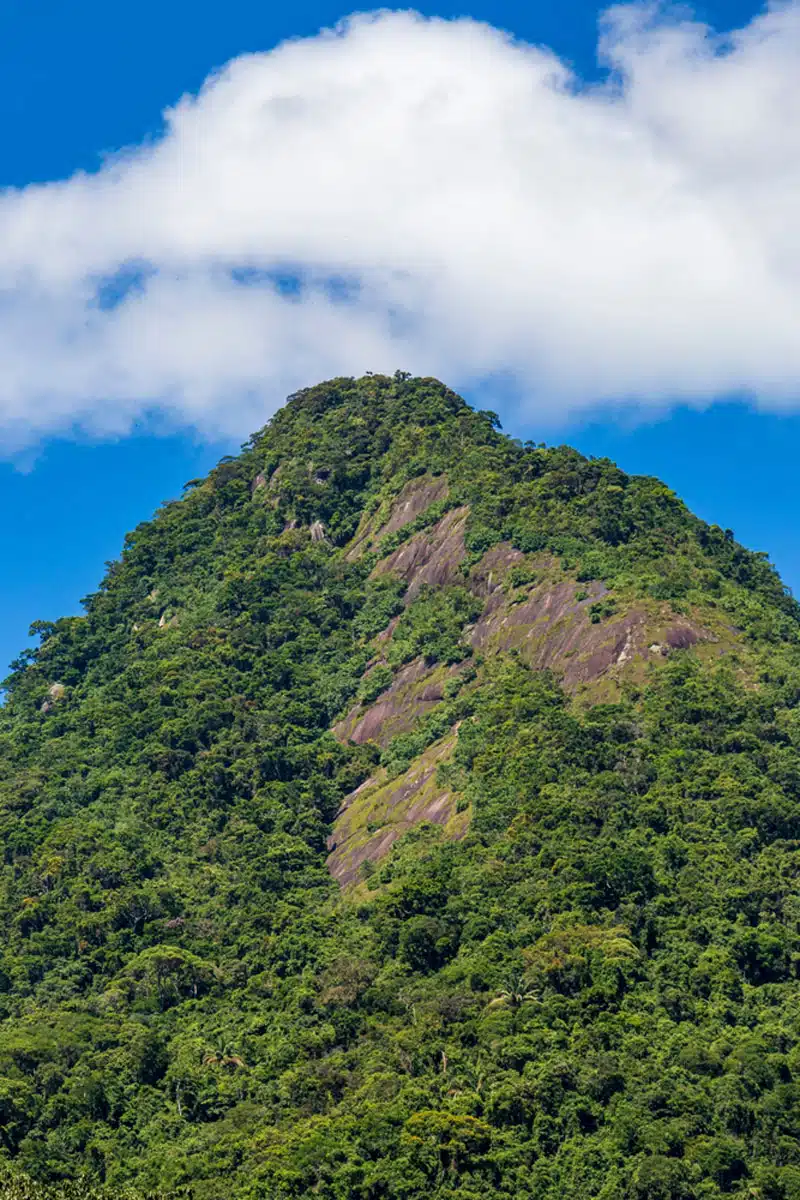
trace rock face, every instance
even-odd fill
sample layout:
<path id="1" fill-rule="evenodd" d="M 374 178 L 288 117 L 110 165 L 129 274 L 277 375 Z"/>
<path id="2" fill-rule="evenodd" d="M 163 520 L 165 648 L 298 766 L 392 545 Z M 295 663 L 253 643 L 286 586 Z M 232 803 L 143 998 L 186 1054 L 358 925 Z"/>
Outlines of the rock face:
<path id="1" fill-rule="evenodd" d="M 525 555 L 506 542 L 501 542 L 487 551 L 470 573 L 469 585 L 474 594 L 485 599 L 502 588 L 505 577 L 511 567 L 524 563 Z"/>
<path id="2" fill-rule="evenodd" d="M 394 501 L 385 522 L 375 527 L 371 519 L 365 519 L 345 557 L 349 561 L 355 561 L 370 549 L 378 546 L 382 539 L 400 530 L 412 522 L 433 504 L 446 498 L 449 489 L 446 477 L 425 474 L 414 478 L 406 483 Z"/>
<path id="3" fill-rule="evenodd" d="M 40 711 L 45 714 L 51 711 L 58 702 L 64 699 L 66 692 L 66 688 L 64 684 L 60 682 L 55 682 L 48 688 L 47 697 L 40 706 Z"/>
<path id="4" fill-rule="evenodd" d="M 444 684 L 449 676 L 456 672 L 458 667 L 427 666 L 421 656 L 400 669 L 387 690 L 369 707 L 355 706 L 346 718 L 333 727 L 333 733 L 339 740 L 363 744 L 370 741 L 383 747 L 387 746 L 393 737 L 411 730 L 421 718 L 433 709 L 444 698 Z"/>
<path id="5" fill-rule="evenodd" d="M 397 839 L 423 821 L 443 827 L 445 836 L 454 839 L 464 836 L 469 822 L 469 810 L 458 812 L 458 797 L 436 783 L 437 768 L 450 757 L 456 745 L 456 730 L 427 750 L 404 774 L 388 782 L 384 773 L 371 778 L 348 796 L 338 815 L 328 842 L 330 853 L 327 861 L 330 872 L 342 887 L 359 880 L 365 863 L 375 863 L 384 858 Z"/>
<path id="6" fill-rule="evenodd" d="M 253 479 L 250 486 L 251 497 L 259 499 L 263 503 L 273 507 L 277 502 L 276 491 L 284 474 L 283 465 L 278 465 L 270 476 L 263 472 L 258 472 Z"/>
<path id="7" fill-rule="evenodd" d="M 443 476 L 435 477 L 424 475 L 416 478 L 405 484 L 393 506 L 388 521 L 378 532 L 377 540 L 396 532 L 408 525 L 434 503 L 445 498 L 448 493 L 447 479 Z"/>
<path id="8" fill-rule="evenodd" d="M 553 582 L 548 580 L 533 588 L 518 604 L 498 588 L 489 593 L 483 614 L 466 637 L 477 652 L 492 653 L 514 649 L 534 668 L 554 670 L 560 677 L 566 689 L 573 692 L 595 681 L 614 668 L 665 656 L 673 650 L 686 649 L 712 638 L 708 632 L 687 619 L 679 619 L 667 611 L 659 613 L 635 605 L 619 614 L 592 621 L 592 609 L 609 593 L 603 582 L 593 581 L 577 584 L 571 580 Z"/>
<path id="9" fill-rule="evenodd" d="M 429 530 L 417 534 L 374 567 L 375 576 L 393 572 L 408 583 L 405 604 L 411 604 L 421 587 L 461 583 L 485 602 L 476 623 L 464 630 L 464 639 L 477 655 L 490 658 L 512 650 L 533 668 L 553 670 L 567 691 L 580 695 L 600 686 L 618 688 L 623 679 L 674 653 L 716 640 L 710 632 L 688 618 L 676 616 L 666 605 L 633 604 L 616 611 L 605 584 L 598 580 L 583 582 L 564 577 L 559 564 L 549 555 L 527 556 L 507 543 L 499 543 L 484 554 L 465 579 L 461 567 L 466 555 L 464 532 L 469 510 L 460 507 L 447 514 Z M 382 860 L 397 839 L 417 822 L 426 820 L 462 835 L 470 818 L 462 813 L 454 826 L 453 797 L 434 785 L 432 767 L 449 757 L 457 736 L 456 730 L 434 752 L 425 752 L 400 779 L 388 784 L 378 775 L 353 793 L 340 813 L 330 842 L 329 868 L 343 886 L 362 878 L 363 863 Z M 394 737 L 414 731 L 445 700 L 445 684 L 468 664 L 428 665 L 421 656 L 399 669 L 385 691 L 368 706 L 357 705 L 331 730 L 340 741 L 388 747 Z M 381 655 L 393 636 L 398 617 L 375 639 Z"/>
<path id="10" fill-rule="evenodd" d="M 430 530 L 423 531 L 415 535 L 391 554 L 376 565 L 373 574 L 395 573 L 407 582 L 406 603 L 411 603 L 424 585 L 439 587 L 461 580 L 459 568 L 466 555 L 464 533 L 469 509 L 463 506 L 451 510 Z"/>

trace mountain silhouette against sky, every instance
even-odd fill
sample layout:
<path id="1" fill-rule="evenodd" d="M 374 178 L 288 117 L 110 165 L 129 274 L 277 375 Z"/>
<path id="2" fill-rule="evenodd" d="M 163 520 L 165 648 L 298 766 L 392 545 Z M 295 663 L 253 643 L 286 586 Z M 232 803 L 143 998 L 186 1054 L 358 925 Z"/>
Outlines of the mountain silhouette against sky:
<path id="1" fill-rule="evenodd" d="M 297 393 L 243 449 L 131 532 L 81 616 L 34 624 L 37 643 L 15 662 L 0 715 L 0 807 L 4 853 L 0 894 L 0 1143 L 8 1197 L 190 1195 L 199 1200 L 429 1200 L 686 1200 L 731 1197 L 800 1198 L 800 1028 L 798 1022 L 800 819 L 800 608 L 767 560 L 693 515 L 667 485 L 565 447 L 515 441 L 436 379 L 397 375 L 334 379 Z"/>

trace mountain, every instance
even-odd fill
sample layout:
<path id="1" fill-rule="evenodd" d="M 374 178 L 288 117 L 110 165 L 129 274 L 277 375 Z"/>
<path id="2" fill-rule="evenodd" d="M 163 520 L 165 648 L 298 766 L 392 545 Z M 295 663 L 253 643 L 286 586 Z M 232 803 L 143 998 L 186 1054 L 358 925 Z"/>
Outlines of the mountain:
<path id="1" fill-rule="evenodd" d="M 516 442 L 437 380 L 397 375 L 334 380 L 296 394 L 245 447 L 132 532 L 81 616 L 33 625 L 40 644 L 15 662 L 0 715 L 0 813 L 3 853 L 0 899 L 0 1147 L 10 1196 L 190 1194 L 198 1200 L 488 1200 L 685 1200 L 731 1196 L 792 1200 L 800 1198 L 800 609 L 765 558 L 693 516 L 667 486 L 565 448 Z"/>

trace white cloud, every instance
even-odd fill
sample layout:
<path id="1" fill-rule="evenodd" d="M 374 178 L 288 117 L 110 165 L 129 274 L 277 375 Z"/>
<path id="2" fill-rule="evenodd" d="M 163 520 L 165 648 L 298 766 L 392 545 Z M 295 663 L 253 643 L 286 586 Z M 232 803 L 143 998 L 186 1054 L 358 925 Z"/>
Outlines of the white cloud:
<path id="1" fill-rule="evenodd" d="M 800 404 L 800 0 L 772 8 L 723 40 L 705 27 L 637 4 L 614 7 L 604 17 L 600 50 L 613 71 L 604 85 L 584 88 L 554 56 L 473 21 L 426 20 L 412 13 L 386 12 L 354 17 L 337 31 L 237 59 L 170 111 L 164 139 L 121 154 L 96 174 L 0 194 L 0 427 L 11 445 L 76 425 L 116 433 L 153 408 L 210 432 L 247 433 L 294 388 L 336 374 L 401 368 L 440 375 L 464 387 L 499 372 L 513 379 L 532 410 L 546 417 L 609 402 L 703 402 L 734 390 L 774 408 Z M 274 282 L 281 272 L 304 281 L 291 295 Z M 349 281 L 346 301 L 327 282 L 336 275 Z"/>

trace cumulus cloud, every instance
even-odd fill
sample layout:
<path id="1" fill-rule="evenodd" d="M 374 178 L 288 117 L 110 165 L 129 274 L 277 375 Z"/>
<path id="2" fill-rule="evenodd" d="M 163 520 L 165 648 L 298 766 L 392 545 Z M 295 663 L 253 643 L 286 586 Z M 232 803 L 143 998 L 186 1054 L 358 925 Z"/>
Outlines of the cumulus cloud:
<path id="1" fill-rule="evenodd" d="M 800 405 L 800 0 L 771 7 L 745 28 L 722 37 L 696 22 L 641 5 L 615 6 L 603 16 L 598 52 L 610 71 L 602 84 L 585 86 L 552 54 L 472 20 L 447 21 L 388 11 L 353 17 L 333 31 L 235 60 L 168 112 L 164 137 L 111 158 L 96 174 L 0 193 L 0 424 L 9 445 L 75 427 L 118 433 L 151 410 L 210 432 L 246 433 L 273 410 L 289 390 L 331 375 L 402 369 L 439 375 L 464 388 L 501 373 L 539 417 L 563 416 L 602 403 L 704 402 L 736 392 L 772 408 Z"/>

